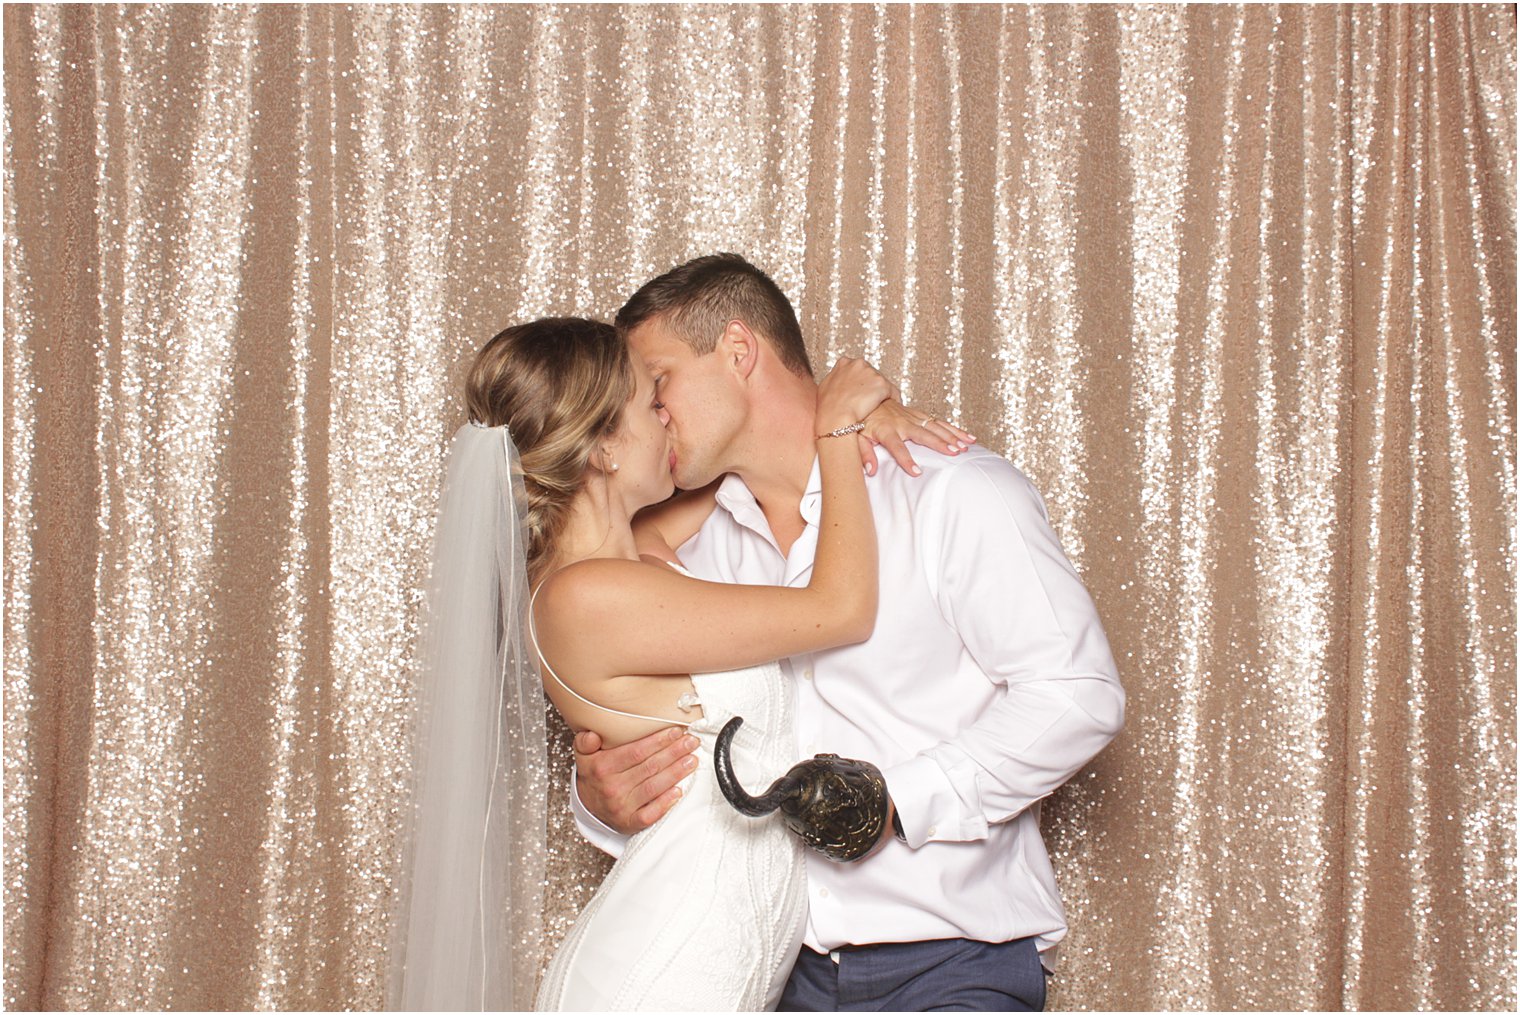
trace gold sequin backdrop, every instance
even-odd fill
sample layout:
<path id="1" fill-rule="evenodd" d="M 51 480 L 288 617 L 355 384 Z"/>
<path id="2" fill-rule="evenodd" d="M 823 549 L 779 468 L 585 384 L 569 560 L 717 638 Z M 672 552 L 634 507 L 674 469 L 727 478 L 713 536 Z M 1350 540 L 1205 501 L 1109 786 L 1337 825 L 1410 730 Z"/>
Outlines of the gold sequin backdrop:
<path id="1" fill-rule="evenodd" d="M 1072 924 L 1051 1004 L 1095 1008 L 1506 1008 L 1515 1005 L 1515 12 L 1509 5 L 1427 8 L 7 8 L 4 14 L 5 451 L 4 974 L 7 1005 L 75 1008 L 372 1007 L 380 1004 L 409 663 L 446 438 L 463 419 L 458 387 L 470 351 L 506 323 L 553 312 L 609 316 L 638 282 L 693 254 L 735 248 L 771 270 L 794 299 L 818 361 L 862 352 L 900 380 L 912 401 L 963 422 L 1032 475 L 1105 620 L 1130 697 L 1127 730 L 1048 807 L 1046 827 Z M 560 928 L 602 869 L 561 827 L 554 916 Z"/>

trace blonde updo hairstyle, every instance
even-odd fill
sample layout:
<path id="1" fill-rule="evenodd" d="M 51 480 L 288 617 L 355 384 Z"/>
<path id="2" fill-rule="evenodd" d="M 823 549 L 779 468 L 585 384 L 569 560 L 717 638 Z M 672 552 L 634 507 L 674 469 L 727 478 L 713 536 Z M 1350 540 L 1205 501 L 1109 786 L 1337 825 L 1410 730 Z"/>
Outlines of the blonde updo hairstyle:
<path id="1" fill-rule="evenodd" d="M 506 425 L 520 454 L 527 503 L 523 518 L 529 544 L 527 558 L 529 579 L 536 584 L 554 560 L 553 550 L 567 520 L 572 500 L 585 484 L 587 468 L 603 441 L 617 433 L 636 385 L 626 345 L 611 325 L 581 318 L 546 318 L 507 328 L 489 341 L 476 355 L 465 386 L 469 419 L 487 426 Z"/>

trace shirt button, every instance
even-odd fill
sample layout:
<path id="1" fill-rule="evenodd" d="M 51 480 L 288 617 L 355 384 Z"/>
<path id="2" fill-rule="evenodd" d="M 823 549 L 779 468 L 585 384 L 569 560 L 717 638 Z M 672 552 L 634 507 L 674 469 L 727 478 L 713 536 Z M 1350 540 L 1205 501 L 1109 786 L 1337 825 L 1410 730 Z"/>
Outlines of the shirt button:
<path id="1" fill-rule="evenodd" d="M 937 834 L 937 828 L 931 825 L 927 831 L 927 835 L 931 838 Z"/>
<path id="2" fill-rule="evenodd" d="M 829 896 L 829 892 L 827 888 L 820 888 L 819 893 L 820 898 L 826 898 Z"/>
<path id="3" fill-rule="evenodd" d="M 803 674 L 804 679 L 810 681 L 813 679 L 813 672 L 811 668 L 806 668 L 808 669 L 804 669 Z"/>

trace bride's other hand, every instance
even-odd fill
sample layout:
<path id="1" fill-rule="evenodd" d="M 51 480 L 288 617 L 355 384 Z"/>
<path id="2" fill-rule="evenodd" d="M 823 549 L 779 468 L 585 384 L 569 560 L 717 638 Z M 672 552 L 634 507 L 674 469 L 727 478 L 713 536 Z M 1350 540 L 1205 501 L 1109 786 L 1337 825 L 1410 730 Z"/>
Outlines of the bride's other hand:
<path id="1" fill-rule="evenodd" d="M 933 418 L 923 411 L 903 405 L 895 398 L 883 402 L 865 417 L 866 428 L 857 435 L 863 464 L 867 475 L 874 475 L 877 464 L 875 445 L 885 446 L 892 457 L 902 469 L 915 476 L 922 473 L 905 445 L 909 441 L 948 455 L 957 455 L 977 439 L 973 435 L 952 424 Z"/>
<path id="2" fill-rule="evenodd" d="M 677 784 L 697 766 L 692 754 L 698 742 L 681 727 L 671 727 L 615 748 L 602 749 L 601 736 L 588 730 L 577 734 L 574 742 L 577 768 L 576 791 L 588 811 L 609 827 L 624 835 L 630 835 L 651 826 L 679 800 L 681 793 Z"/>
<path id="3" fill-rule="evenodd" d="M 882 374 L 863 360 L 842 355 L 820 385 L 815 416 L 815 433 L 822 434 L 860 422 L 883 402 L 893 396 L 893 387 Z"/>

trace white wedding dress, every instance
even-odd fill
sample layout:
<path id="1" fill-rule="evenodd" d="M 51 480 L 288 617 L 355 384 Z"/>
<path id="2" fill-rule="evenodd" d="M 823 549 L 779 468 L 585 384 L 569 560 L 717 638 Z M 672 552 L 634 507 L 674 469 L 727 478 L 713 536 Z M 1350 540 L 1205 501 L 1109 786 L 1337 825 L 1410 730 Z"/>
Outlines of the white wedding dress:
<path id="1" fill-rule="evenodd" d="M 795 762 L 791 690 L 775 662 L 739 670 L 691 676 L 704 714 L 689 730 L 700 739 L 697 768 L 682 784 L 684 796 L 658 823 L 631 838 L 623 854 L 569 932 L 546 971 L 537 999 L 538 1010 L 774 1010 L 801 944 L 806 914 L 806 886 L 802 847 L 776 814 L 754 819 L 737 813 L 717 788 L 712 753 L 717 732 L 736 714 L 745 719 L 732 744 L 733 765 L 741 784 L 758 794 Z"/>

